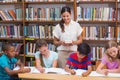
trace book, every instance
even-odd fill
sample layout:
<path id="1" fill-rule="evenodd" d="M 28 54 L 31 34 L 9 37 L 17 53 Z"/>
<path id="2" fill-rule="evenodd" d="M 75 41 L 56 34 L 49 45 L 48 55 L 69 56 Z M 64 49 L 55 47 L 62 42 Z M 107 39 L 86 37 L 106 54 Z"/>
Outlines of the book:
<path id="1" fill-rule="evenodd" d="M 108 73 L 108 75 L 107 76 L 103 74 L 97 73 L 96 71 L 92 71 L 89 76 L 93 76 L 104 77 L 120 77 L 120 73 Z"/>
<path id="2" fill-rule="evenodd" d="M 15 10 L 8 10 L 8 12 L 13 19 L 14 20 L 16 20 L 16 15 L 14 11 Z"/>

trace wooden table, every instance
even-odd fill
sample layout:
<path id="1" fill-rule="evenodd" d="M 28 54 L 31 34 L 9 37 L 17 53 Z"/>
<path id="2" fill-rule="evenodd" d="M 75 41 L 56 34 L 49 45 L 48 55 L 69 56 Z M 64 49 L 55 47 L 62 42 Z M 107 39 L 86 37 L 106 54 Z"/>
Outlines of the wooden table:
<path id="1" fill-rule="evenodd" d="M 46 74 L 42 73 L 44 74 L 29 73 L 20 73 L 18 74 L 19 78 L 30 80 L 120 80 L 120 78 L 106 77 L 88 77 L 90 76 L 86 77 L 83 77 L 75 75 L 70 75 L 56 74 Z"/>

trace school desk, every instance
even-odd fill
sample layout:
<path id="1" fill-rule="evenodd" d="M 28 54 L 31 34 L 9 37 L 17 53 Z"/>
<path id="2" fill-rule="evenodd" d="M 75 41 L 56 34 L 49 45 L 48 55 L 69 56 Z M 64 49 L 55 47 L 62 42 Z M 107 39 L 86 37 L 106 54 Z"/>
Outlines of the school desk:
<path id="1" fill-rule="evenodd" d="M 83 77 L 76 75 L 71 75 L 57 74 L 52 74 L 38 73 L 20 73 L 18 74 L 19 78 L 25 79 L 26 80 L 26 79 L 29 80 L 120 80 L 120 78 L 115 77 L 117 78 L 113 77 L 97 77 L 93 76 L 95 77 L 91 76 L 93 77 L 89 76 L 87 77 Z"/>
<path id="2" fill-rule="evenodd" d="M 87 70 L 83 70 L 79 69 L 74 71 L 76 71 L 76 75 L 71 75 L 68 71 L 67 73 L 64 69 L 58 68 L 45 68 L 45 73 L 41 73 L 34 67 L 28 67 L 31 68 L 31 72 L 29 73 L 20 73 L 18 74 L 19 78 L 21 78 L 29 80 L 116 80 L 120 79 L 120 73 L 110 73 L 106 76 L 98 73 L 96 71 L 92 71 L 88 77 L 82 77 L 81 74 Z M 19 69 L 19 67 L 17 67 L 13 70 L 15 70 Z"/>

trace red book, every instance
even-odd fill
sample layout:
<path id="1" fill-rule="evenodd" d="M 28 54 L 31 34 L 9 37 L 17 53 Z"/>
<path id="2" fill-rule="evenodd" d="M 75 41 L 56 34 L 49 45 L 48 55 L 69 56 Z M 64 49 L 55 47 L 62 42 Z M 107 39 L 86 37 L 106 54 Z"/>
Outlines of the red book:
<path id="1" fill-rule="evenodd" d="M 15 10 L 8 10 L 8 12 L 11 16 L 13 19 L 14 20 L 16 20 L 16 15 L 14 11 Z"/>

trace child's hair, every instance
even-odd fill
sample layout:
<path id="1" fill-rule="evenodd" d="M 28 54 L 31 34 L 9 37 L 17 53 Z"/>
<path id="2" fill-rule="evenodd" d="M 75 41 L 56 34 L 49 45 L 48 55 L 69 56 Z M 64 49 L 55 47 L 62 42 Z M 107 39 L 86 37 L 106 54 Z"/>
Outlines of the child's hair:
<path id="1" fill-rule="evenodd" d="M 105 47 L 107 49 L 114 47 L 117 47 L 117 43 L 116 42 L 111 40 L 111 41 L 108 42 Z"/>
<path id="2" fill-rule="evenodd" d="M 118 45 L 117 46 L 117 42 L 111 40 L 111 41 L 108 42 L 105 47 L 106 49 L 105 53 L 107 56 L 109 60 L 109 61 L 113 61 L 113 58 L 110 56 L 109 56 L 107 48 L 108 49 L 114 47 L 118 48 L 117 47 Z M 116 57 L 119 57 L 120 56 L 118 52 L 118 56 Z"/>
<path id="3" fill-rule="evenodd" d="M 91 50 L 90 46 L 86 43 L 81 43 L 78 45 L 77 52 L 78 50 L 80 54 L 87 55 L 89 54 Z"/>
<path id="4" fill-rule="evenodd" d="M 36 43 L 36 47 L 37 49 L 42 47 L 43 46 L 47 46 L 48 45 L 46 41 L 41 39 L 42 40 L 37 40 Z"/>
<path id="5" fill-rule="evenodd" d="M 8 43 L 3 43 L 2 48 L 3 53 L 4 52 L 9 50 L 10 47 L 14 47 L 15 46 L 11 43 L 6 42 Z"/>
<path id="6" fill-rule="evenodd" d="M 66 6 L 64 6 L 63 8 L 62 6 L 61 14 L 63 14 L 65 12 L 69 12 L 71 15 L 71 11 L 70 7 Z M 63 33 L 64 31 L 64 21 L 65 20 L 61 19 L 60 23 L 59 23 L 62 30 Z"/>

